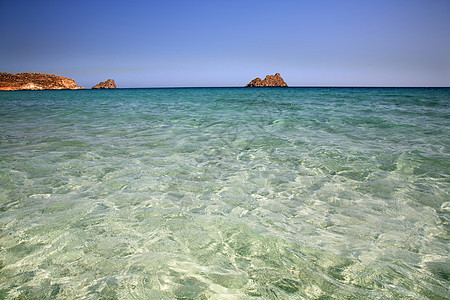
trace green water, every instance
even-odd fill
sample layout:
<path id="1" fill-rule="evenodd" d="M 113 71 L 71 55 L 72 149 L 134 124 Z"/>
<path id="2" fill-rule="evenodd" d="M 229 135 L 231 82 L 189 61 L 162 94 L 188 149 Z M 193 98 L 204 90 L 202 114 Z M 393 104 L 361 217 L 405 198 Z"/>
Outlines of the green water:
<path id="1" fill-rule="evenodd" d="M 202 89 L 152 89 L 14 92 L 0 92 L 0 299 L 348 299 L 450 299 L 449 285 L 450 89 L 398 89 L 292 88 L 282 89 L 206 88 Z"/>

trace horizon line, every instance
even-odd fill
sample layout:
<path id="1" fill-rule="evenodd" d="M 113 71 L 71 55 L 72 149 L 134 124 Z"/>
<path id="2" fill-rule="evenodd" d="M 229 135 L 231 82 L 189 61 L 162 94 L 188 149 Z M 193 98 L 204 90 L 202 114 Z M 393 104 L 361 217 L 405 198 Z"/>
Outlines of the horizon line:
<path id="1" fill-rule="evenodd" d="M 355 86 L 351 85 L 347 86 L 331 86 L 325 85 L 323 86 L 319 85 L 315 86 L 315 85 L 308 86 L 301 86 L 273 87 L 257 87 L 235 86 L 164 86 L 142 87 L 118 87 L 118 89 L 168 89 L 175 88 L 173 89 L 194 88 L 229 88 L 262 89 L 281 88 L 279 89 L 292 88 L 450 88 L 450 84 L 449 86 Z M 98 89 L 101 90 L 103 89 Z"/>
<path id="2" fill-rule="evenodd" d="M 0 92 L 23 92 L 32 91 L 30 92 L 39 91 L 79 91 L 94 90 L 100 91 L 124 89 L 122 90 L 131 89 L 209 89 L 232 88 L 241 89 L 239 88 L 252 90 L 253 89 L 287 89 L 291 88 L 296 89 L 309 88 L 313 88 L 346 89 L 344 88 L 352 89 L 356 89 L 360 88 L 365 89 L 426 89 L 450 89 L 450 86 L 299 86 L 277 87 L 257 87 L 235 86 L 158 86 L 154 87 L 122 87 L 106 89 L 94 89 L 90 88 L 74 89 L 55 89 L 33 90 L 0 90 Z"/>

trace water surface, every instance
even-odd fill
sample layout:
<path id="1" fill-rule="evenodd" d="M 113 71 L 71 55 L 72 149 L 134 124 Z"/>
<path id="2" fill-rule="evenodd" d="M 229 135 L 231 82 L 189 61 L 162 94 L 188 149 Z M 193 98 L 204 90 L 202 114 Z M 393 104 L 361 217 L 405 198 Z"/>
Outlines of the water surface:
<path id="1" fill-rule="evenodd" d="M 202 89 L 145 89 L 16 92 L 0 92 L 0 298 L 165 299 L 437 299 L 449 298 L 449 259 L 450 89 L 302 88 L 273 89 L 206 88 Z"/>

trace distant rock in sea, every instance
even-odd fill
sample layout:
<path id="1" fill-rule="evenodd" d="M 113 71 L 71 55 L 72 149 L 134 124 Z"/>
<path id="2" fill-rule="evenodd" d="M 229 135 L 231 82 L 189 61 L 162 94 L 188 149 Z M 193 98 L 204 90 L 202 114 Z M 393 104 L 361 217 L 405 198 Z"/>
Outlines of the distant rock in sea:
<path id="1" fill-rule="evenodd" d="M 113 79 L 108 79 L 107 81 L 101 82 L 98 84 L 92 87 L 92 89 L 116 89 L 118 88 Z"/>
<path id="2" fill-rule="evenodd" d="M 16 90 L 51 90 L 74 89 L 85 89 L 77 85 L 73 79 L 68 78 L 56 75 L 39 73 L 20 73 L 16 74 L 4 73 L 0 72 L 0 90 L 7 90 L 11 91 Z"/>
<path id="3" fill-rule="evenodd" d="M 287 85 L 279 73 L 274 74 L 276 75 L 267 75 L 263 81 L 259 77 L 254 79 L 249 83 L 245 86 L 248 87 L 287 87 Z"/>

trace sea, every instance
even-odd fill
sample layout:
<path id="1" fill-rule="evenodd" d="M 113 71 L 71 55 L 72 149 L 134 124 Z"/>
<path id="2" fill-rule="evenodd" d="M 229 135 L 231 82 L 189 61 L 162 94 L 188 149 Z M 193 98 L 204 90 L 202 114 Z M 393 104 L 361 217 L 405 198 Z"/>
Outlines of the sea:
<path id="1" fill-rule="evenodd" d="M 155 88 L 141 89 L 0 92 L 0 299 L 450 299 L 449 219 L 450 209 L 450 88 Z"/>

